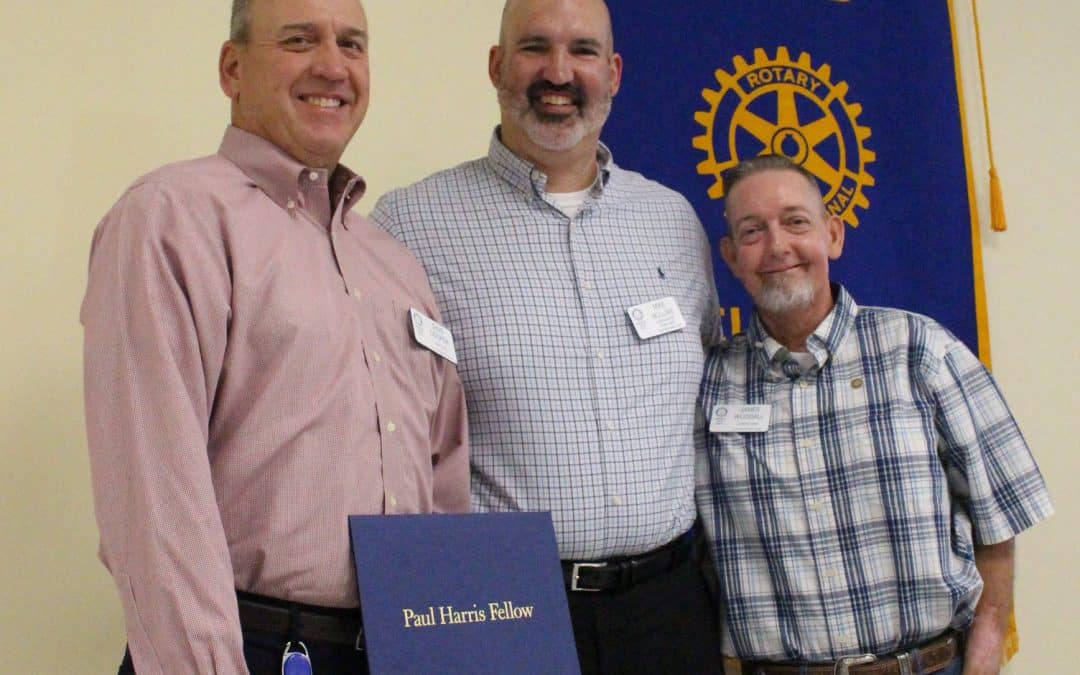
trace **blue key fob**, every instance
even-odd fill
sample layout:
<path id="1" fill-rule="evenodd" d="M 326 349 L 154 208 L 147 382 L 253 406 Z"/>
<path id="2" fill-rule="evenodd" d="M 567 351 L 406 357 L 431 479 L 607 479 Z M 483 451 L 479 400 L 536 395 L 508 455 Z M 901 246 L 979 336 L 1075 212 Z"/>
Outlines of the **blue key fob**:
<path id="1" fill-rule="evenodd" d="M 291 651 L 293 642 L 288 642 L 282 657 L 281 671 L 282 675 L 313 675 L 312 667 L 306 646 L 303 642 L 297 642 L 298 647 L 304 651 Z"/>

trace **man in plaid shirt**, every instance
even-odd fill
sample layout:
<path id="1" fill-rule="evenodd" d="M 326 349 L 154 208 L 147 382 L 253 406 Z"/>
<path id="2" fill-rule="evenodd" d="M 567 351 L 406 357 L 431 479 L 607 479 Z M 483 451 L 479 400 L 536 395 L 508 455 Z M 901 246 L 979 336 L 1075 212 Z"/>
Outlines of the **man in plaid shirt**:
<path id="1" fill-rule="evenodd" d="M 780 155 L 746 160 L 724 176 L 728 232 L 721 242 L 722 257 L 755 300 L 755 317 L 746 331 L 709 354 L 699 404 L 709 430 L 705 453 L 698 458 L 697 494 L 724 605 L 723 646 L 728 673 L 997 673 L 1012 600 L 1015 535 L 1050 515 L 1053 510 L 1042 476 L 992 377 L 961 342 L 930 318 L 894 309 L 859 306 L 841 285 L 829 283 L 828 264 L 842 253 L 843 221 L 826 212 L 815 178 Z"/>

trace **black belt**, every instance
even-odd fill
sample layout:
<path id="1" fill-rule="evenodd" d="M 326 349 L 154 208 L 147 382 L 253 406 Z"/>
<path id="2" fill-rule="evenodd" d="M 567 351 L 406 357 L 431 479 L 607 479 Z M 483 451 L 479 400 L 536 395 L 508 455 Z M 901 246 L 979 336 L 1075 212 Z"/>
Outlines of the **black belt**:
<path id="1" fill-rule="evenodd" d="M 691 557 L 697 528 L 690 530 L 664 546 L 636 556 L 621 557 L 605 561 L 561 561 L 565 585 L 570 591 L 592 592 L 624 590 L 671 570 Z"/>
<path id="2" fill-rule="evenodd" d="M 287 640 L 318 641 L 355 646 L 358 650 L 362 648 L 362 627 L 358 608 L 327 608 L 286 601 L 245 592 L 237 591 L 240 622 L 242 629 L 278 634 Z"/>

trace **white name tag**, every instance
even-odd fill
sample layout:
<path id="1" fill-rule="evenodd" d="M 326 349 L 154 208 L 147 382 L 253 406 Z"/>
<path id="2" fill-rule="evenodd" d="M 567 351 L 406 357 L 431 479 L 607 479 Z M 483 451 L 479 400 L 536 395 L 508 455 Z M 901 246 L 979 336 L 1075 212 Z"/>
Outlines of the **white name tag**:
<path id="1" fill-rule="evenodd" d="M 686 322 L 676 301 L 672 296 L 630 307 L 626 310 L 639 337 L 645 340 L 661 335 L 680 330 L 686 327 Z"/>
<path id="2" fill-rule="evenodd" d="M 444 326 L 431 319 L 416 309 L 410 309 L 410 316 L 415 340 L 421 345 L 456 365 L 458 361 L 451 331 Z"/>
<path id="3" fill-rule="evenodd" d="M 719 433 L 742 433 L 746 432 L 757 433 L 768 431 L 771 417 L 771 405 L 734 405 L 718 404 L 713 410 L 709 428 L 710 432 Z"/>

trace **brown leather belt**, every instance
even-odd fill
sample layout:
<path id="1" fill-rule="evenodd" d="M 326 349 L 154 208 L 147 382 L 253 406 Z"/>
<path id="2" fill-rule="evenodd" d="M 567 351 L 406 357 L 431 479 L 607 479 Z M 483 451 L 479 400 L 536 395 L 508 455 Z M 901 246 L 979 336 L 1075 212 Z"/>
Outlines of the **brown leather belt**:
<path id="1" fill-rule="evenodd" d="M 238 591 L 237 595 L 240 621 L 242 629 L 281 635 L 285 640 L 319 641 L 337 644 L 352 645 L 359 649 L 363 647 L 362 630 L 359 609 L 329 608 L 290 602 L 264 596 Z"/>
<path id="2" fill-rule="evenodd" d="M 698 528 L 694 527 L 666 545 L 640 555 L 612 559 L 605 561 L 561 561 L 566 588 L 571 591 L 584 592 L 616 591 L 626 589 L 674 569 L 678 565 L 691 557 L 695 539 L 698 534 Z"/>
<path id="3" fill-rule="evenodd" d="M 920 647 L 883 656 L 867 655 L 851 656 L 832 663 L 815 663 L 809 664 L 777 662 L 743 661 L 729 656 L 724 659 L 724 675 L 844 675 L 848 673 L 862 675 L 912 675 L 918 671 L 917 664 L 921 663 L 922 671 L 928 675 L 941 671 L 951 663 L 960 652 L 960 643 L 957 634 L 951 631 L 942 637 L 929 642 Z"/>

